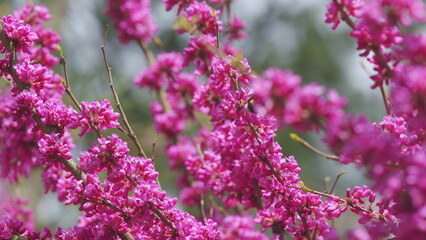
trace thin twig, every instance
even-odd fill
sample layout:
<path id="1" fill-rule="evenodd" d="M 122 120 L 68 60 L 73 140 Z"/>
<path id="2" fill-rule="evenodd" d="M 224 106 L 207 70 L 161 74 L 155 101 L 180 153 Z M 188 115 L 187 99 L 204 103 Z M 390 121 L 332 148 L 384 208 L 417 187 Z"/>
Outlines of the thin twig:
<path id="1" fill-rule="evenodd" d="M 127 131 L 122 128 L 123 127 L 119 127 L 116 129 L 123 133 L 127 134 Z"/>
<path id="2" fill-rule="evenodd" d="M 167 99 L 166 97 L 166 93 L 164 89 L 163 88 L 156 90 L 157 96 L 157 97 L 163 107 L 165 113 L 166 112 L 167 112 L 171 110 L 171 108 L 170 104 Z"/>
<path id="3" fill-rule="evenodd" d="M 352 20 L 347 14 L 343 8 L 343 7 L 337 0 L 333 0 L 333 1 L 338 9 L 340 13 L 341 17 L 342 20 L 347 23 L 350 28 L 355 29 L 355 24 Z"/>
<path id="4" fill-rule="evenodd" d="M 346 174 L 348 172 L 344 170 L 345 171 L 342 171 L 337 175 L 332 187 L 330 191 L 330 195 L 331 194 L 333 193 L 338 181 L 342 175 Z"/>
<path id="5" fill-rule="evenodd" d="M 100 205 L 103 205 L 115 210 L 116 211 L 122 214 L 125 219 L 128 219 L 130 217 L 127 213 L 115 206 L 111 203 L 106 200 L 107 199 L 102 199 L 102 202 L 95 201 L 85 198 L 84 201 Z"/>
<path id="6" fill-rule="evenodd" d="M 173 236 L 179 236 L 176 229 L 173 225 L 171 221 L 166 217 L 165 217 L 163 213 L 159 210 L 150 202 L 148 202 L 148 208 L 158 216 L 162 221 L 163 222 L 170 228 L 171 228 Z"/>
<path id="7" fill-rule="evenodd" d="M 67 69 L 67 63 L 65 58 L 61 56 L 60 63 L 63 67 L 64 73 L 65 82 L 63 84 L 65 88 L 67 94 L 71 99 L 77 108 L 80 112 L 82 111 L 81 107 L 75 96 L 73 94 L 71 90 L 71 88 L 69 82 L 68 74 Z"/>
<path id="8" fill-rule="evenodd" d="M 108 25 L 106 25 L 104 43 L 101 47 L 102 52 L 106 69 L 108 75 L 109 85 L 113 94 L 116 105 L 123 120 L 125 126 L 127 130 L 127 134 L 128 136 L 132 141 L 136 147 L 138 152 L 138 156 L 145 158 L 147 158 L 147 157 L 144 151 L 128 121 L 124 111 L 121 104 L 117 93 L 114 86 L 112 78 L 112 73 L 110 65 L 109 65 L 107 56 L 106 51 L 106 40 L 108 29 Z"/>
<path id="9" fill-rule="evenodd" d="M 231 18 L 231 0 L 228 0 L 226 3 L 226 11 L 227 21 L 229 22 Z"/>
<path id="10" fill-rule="evenodd" d="M 216 11 L 215 13 L 214 9 L 212 9 L 212 14 L 214 19 L 216 31 L 216 48 L 219 49 L 220 49 L 219 33 L 219 26 L 217 20 Z"/>
<path id="11" fill-rule="evenodd" d="M 77 108 L 79 112 L 83 112 L 81 106 L 79 102 L 73 93 L 71 89 L 71 87 L 68 75 L 67 67 L 67 63 L 66 59 L 63 54 L 62 49 L 59 44 L 57 47 L 59 51 L 61 57 L 60 59 L 60 63 L 63 67 L 65 81 L 61 81 L 65 89 L 66 93 L 70 98 L 74 104 Z M 97 138 L 101 138 L 103 137 L 101 132 L 99 128 L 91 121 L 89 121 L 89 126 L 93 129 L 97 136 Z"/>
<path id="12" fill-rule="evenodd" d="M 329 192 L 328 188 L 328 184 L 330 181 L 330 177 L 328 176 L 324 178 L 323 182 L 324 192 Z"/>
<path id="13" fill-rule="evenodd" d="M 213 195 L 209 194 L 210 202 L 211 202 L 211 206 L 213 206 L 217 210 L 223 215 L 227 215 L 229 214 L 225 208 L 219 205 L 213 197 Z M 213 209 L 210 213 L 210 216 L 213 216 Z"/>
<path id="14" fill-rule="evenodd" d="M 146 59 L 147 59 L 149 67 L 150 66 L 152 66 L 156 59 L 151 49 L 150 49 L 148 44 L 141 40 L 140 40 L 138 41 L 137 41 L 144 54 Z M 164 89 L 160 89 L 156 91 L 157 95 L 157 97 L 162 105 L 165 113 L 171 110 L 171 107 L 166 97 Z"/>
<path id="15" fill-rule="evenodd" d="M 390 115 L 391 113 L 391 112 L 388 99 L 387 100 L 387 95 L 383 85 L 383 82 L 379 87 L 385 107 L 387 115 Z"/>
<path id="16" fill-rule="evenodd" d="M 340 157 L 333 155 L 328 154 L 321 151 L 310 144 L 303 139 L 298 136 L 298 135 L 294 133 L 290 133 L 290 136 L 293 141 L 301 143 L 301 144 L 324 158 L 336 161 L 340 161 Z"/>
<path id="17" fill-rule="evenodd" d="M 208 220 L 207 219 L 205 211 L 205 207 L 204 194 L 201 194 L 200 205 L 200 209 L 202 218 L 204 223 Z"/>
<path id="18" fill-rule="evenodd" d="M 148 62 L 149 66 L 151 66 L 155 61 L 155 57 L 153 53 L 149 47 L 147 43 L 146 43 L 141 40 L 140 40 L 138 41 L 137 41 L 139 45 L 143 51 L 146 58 Z"/>
<path id="19" fill-rule="evenodd" d="M 112 91 L 114 98 L 116 102 L 116 105 L 122 117 L 125 127 L 126 127 L 128 136 L 132 141 L 135 145 L 138 151 L 138 156 L 145 158 L 147 157 L 143 149 L 129 123 L 120 103 L 118 96 L 113 83 L 111 67 L 109 65 L 107 56 L 106 51 L 106 36 L 108 28 L 107 26 L 104 41 L 104 45 L 101 46 L 101 48 L 103 55 L 105 66 L 107 70 L 108 75 L 109 85 Z M 176 230 L 171 223 L 170 220 L 165 217 L 162 212 L 157 209 L 150 203 L 150 209 L 164 222 L 170 227 L 171 227 L 173 232 L 176 232 Z M 161 189 L 161 186 L 158 177 L 156 180 Z M 136 186 L 136 182 L 132 181 L 132 185 Z M 129 182 L 131 180 L 128 176 Z M 164 221 L 167 220 L 167 222 Z"/>
<path id="20" fill-rule="evenodd" d="M 371 209 L 366 208 L 356 205 L 348 199 L 344 199 L 339 197 L 339 202 L 342 203 L 346 204 L 349 206 L 358 210 L 366 212 L 371 214 L 376 218 L 380 220 L 386 220 L 386 219 L 382 214 L 375 212 Z M 288 187 L 297 189 L 314 194 L 326 197 L 328 198 L 333 197 L 337 197 L 336 195 L 330 194 L 325 193 L 310 189 L 303 185 L 303 183 L 299 183 L 301 184 L 301 187 L 291 186 L 286 186 Z"/>
<path id="21" fill-rule="evenodd" d="M 159 134 L 159 133 L 157 130 L 155 136 L 153 143 L 152 144 L 151 158 L 154 162 L 155 153 L 155 150 L 156 144 Z"/>
<path id="22" fill-rule="evenodd" d="M 65 82 L 62 82 L 64 87 L 65 87 L 66 92 L 69 96 L 80 112 L 82 111 L 81 107 L 75 96 L 73 94 L 71 90 L 68 73 L 67 66 L 67 62 L 65 57 L 64 57 L 62 49 L 60 45 L 58 43 L 57 47 L 59 51 L 60 55 L 60 63 L 63 67 Z"/>

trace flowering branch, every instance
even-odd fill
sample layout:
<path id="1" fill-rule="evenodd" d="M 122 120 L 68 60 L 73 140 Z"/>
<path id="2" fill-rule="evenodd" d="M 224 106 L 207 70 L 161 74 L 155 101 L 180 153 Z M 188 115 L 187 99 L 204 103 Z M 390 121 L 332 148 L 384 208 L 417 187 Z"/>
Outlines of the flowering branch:
<path id="1" fill-rule="evenodd" d="M 377 0 L 366 1 L 350 0 L 330 0 L 326 20 L 334 28 L 343 20 L 351 29 L 351 35 L 357 39 L 358 49 L 374 65 L 373 88 L 379 87 L 388 115 L 378 124 L 362 116 L 353 116 L 344 111 L 347 101 L 335 91 L 315 83 L 303 85 L 301 78 L 290 71 L 271 68 L 259 75 L 252 73 L 250 65 L 240 50 L 232 48 L 232 41 L 245 37 L 244 24 L 230 12 L 230 0 L 163 0 L 168 11 L 177 6 L 178 18 L 175 27 L 179 34 L 190 34 L 188 44 L 181 52 L 167 52 L 159 39 L 155 37 L 157 28 L 150 13 L 150 0 L 108 0 L 106 13 L 113 21 L 121 43 L 137 42 L 146 57 L 148 65 L 134 81 L 138 87 L 146 87 L 158 96 L 150 106 L 157 132 L 166 136 L 166 152 L 172 170 L 182 170 L 178 185 L 181 191 L 178 199 L 168 197 L 159 184 L 152 158 L 148 159 L 127 119 L 114 85 L 106 49 L 107 30 L 101 49 L 110 87 L 119 113 L 115 113 L 109 101 L 79 102 L 72 93 L 65 59 L 59 46 L 60 36 L 41 24 L 51 17 L 45 7 L 29 4 L 0 20 L 0 76 L 10 83 L 0 95 L 0 176 L 16 183 L 21 175 L 27 176 L 33 167 L 42 166 L 42 177 L 46 191 L 58 192 L 58 199 L 65 203 L 78 205 L 81 213 L 79 225 L 66 230 L 58 228 L 53 235 L 48 228 L 36 233 L 31 224 L 23 225 L 16 212 L 0 219 L 0 238 L 9 238 L 148 239 L 268 239 L 263 232 L 270 228 L 275 239 L 283 239 L 287 234 L 296 239 L 337 239 L 333 224 L 347 209 L 359 215 L 360 228 L 347 233 L 350 239 L 379 239 L 391 235 L 399 239 L 411 239 L 425 234 L 418 218 L 424 208 L 422 174 L 425 170 L 426 92 L 424 77 L 426 73 L 426 36 L 402 32 L 398 25 L 407 26 L 426 21 L 426 5 L 421 0 L 399 1 Z M 292 139 L 323 157 L 343 164 L 352 163 L 365 167 L 373 189 L 366 186 L 347 189 L 345 199 L 332 194 L 343 171 L 339 174 L 328 193 L 309 189 L 300 180 L 301 169 L 293 156 L 284 156 L 281 145 L 276 141 L 276 129 L 289 125 L 299 131 L 323 132 L 324 142 L 333 154 L 324 153 L 295 134 L 290 134 Z M 74 161 L 71 151 L 74 147 L 69 129 L 81 129 L 77 136 L 94 131 L 99 139 Z M 138 150 L 138 156 L 132 156 L 127 144 L 115 134 L 103 138 L 101 131 L 114 128 L 125 133 Z M 176 207 L 178 200 L 187 207 L 200 207 L 199 220 Z M 64 80 L 50 69 L 59 62 L 63 65 Z M 66 92 L 77 108 L 64 105 L 61 100 Z M 228 15 L 226 25 L 221 21 L 221 12 L 224 8 Z M 156 56 L 149 46 L 153 40 L 159 51 Z M 188 123 L 198 122 L 200 126 L 187 128 Z M 59 50 L 60 59 L 50 52 Z M 150 157 L 154 158 L 155 138 Z M 226 36 L 224 44 L 220 42 L 220 35 Z M 118 120 L 121 114 L 123 121 L 122 128 Z M 382 198 L 376 202 L 376 192 Z"/>
<path id="2" fill-rule="evenodd" d="M 389 79 L 391 79 L 393 71 L 389 65 L 387 60 L 383 55 L 379 43 L 373 42 L 369 42 L 366 47 L 368 49 L 372 51 L 375 55 L 377 59 L 379 65 L 385 69 L 385 72 L 380 72 L 378 73 L 384 77 L 384 83 L 388 83 Z M 333 0 L 334 5 L 336 6 L 341 16 L 341 18 L 353 31 L 357 30 L 357 26 L 352 20 L 346 12 L 343 6 L 339 2 L 338 0 Z M 375 86 L 379 86 L 380 90 L 386 110 L 386 114 L 391 114 L 391 110 L 389 105 L 389 101 L 385 90 L 383 86 L 383 81 L 379 81 L 381 82 L 375 84 Z M 372 79 L 375 80 L 374 76 Z"/>

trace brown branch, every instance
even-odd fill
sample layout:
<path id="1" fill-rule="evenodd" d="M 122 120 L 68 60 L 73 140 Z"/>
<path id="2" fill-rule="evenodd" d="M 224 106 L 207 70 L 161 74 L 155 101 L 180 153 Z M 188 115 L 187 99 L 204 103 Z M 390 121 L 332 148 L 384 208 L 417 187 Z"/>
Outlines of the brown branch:
<path id="1" fill-rule="evenodd" d="M 104 43 L 101 47 L 102 52 L 106 69 L 108 75 L 109 85 L 113 94 L 116 105 L 123 120 L 125 126 L 127 130 L 127 134 L 129 138 L 130 138 L 136 147 L 138 151 L 138 156 L 145 158 L 147 158 L 147 157 L 132 128 L 129 122 L 123 109 L 113 83 L 112 74 L 111 68 L 109 64 L 106 52 L 106 41 L 108 29 L 108 25 L 106 25 Z"/>
<path id="2" fill-rule="evenodd" d="M 128 136 L 132 141 L 136 147 L 138 152 L 138 156 L 145 158 L 147 158 L 145 153 L 135 134 L 128 121 L 121 104 L 114 86 L 112 78 L 112 73 L 111 68 L 109 65 L 106 53 L 105 46 L 101 46 L 101 49 L 103 54 L 106 70 L 107 68 L 108 77 L 109 81 L 109 85 L 112 91 L 116 104 L 118 110 L 123 120 L 125 126 L 127 130 L 127 134 Z"/>
<path id="3" fill-rule="evenodd" d="M 81 106 L 79 102 L 76 98 L 71 89 L 71 86 L 69 80 L 67 68 L 67 62 L 65 57 L 63 56 L 62 51 L 61 49 L 60 52 L 60 56 L 61 54 L 60 63 L 63 67 L 65 81 L 62 82 L 63 85 L 67 94 L 70 98 L 79 111 L 80 112 L 82 112 L 82 110 Z M 100 130 L 93 122 L 89 120 L 89 124 L 92 129 L 93 129 L 97 136 L 97 138 L 102 138 L 103 136 Z"/>
<path id="4" fill-rule="evenodd" d="M 204 194 L 201 194 L 200 204 L 200 208 L 202 219 L 204 223 L 208 220 L 207 219 L 205 211 L 205 207 Z"/>
<path id="5" fill-rule="evenodd" d="M 176 229 L 175 228 L 170 220 L 164 216 L 164 214 L 159 210 L 150 202 L 148 202 L 148 208 L 158 216 L 169 228 L 171 228 L 173 236 L 179 236 Z"/>
<path id="6" fill-rule="evenodd" d="M 137 42 L 142 50 L 148 62 L 148 65 L 151 66 L 155 61 L 155 57 L 152 51 L 149 47 L 147 43 L 146 43 L 141 40 L 137 41 Z"/>
<path id="7" fill-rule="evenodd" d="M 60 60 L 60 63 L 63 67 L 65 82 L 63 82 L 63 86 L 65 87 L 66 92 L 69 96 L 73 102 L 80 112 L 82 111 L 81 107 L 75 96 L 73 94 L 71 90 L 70 84 L 69 81 L 68 73 L 67 68 L 67 62 L 65 58 L 65 57 L 62 56 Z"/>
<path id="8" fill-rule="evenodd" d="M 155 137 L 152 144 L 151 158 L 154 162 L 155 154 L 155 150 L 156 144 L 159 134 L 159 133 L 160 132 L 156 131 Z"/>
<path id="9" fill-rule="evenodd" d="M 122 214 L 124 218 L 124 219 L 128 220 L 127 219 L 131 218 L 130 217 L 127 213 L 115 206 L 111 203 L 106 200 L 107 199 L 102 199 L 102 202 L 99 202 L 95 201 L 85 198 L 83 199 L 87 202 L 88 202 L 100 205 L 103 205 L 108 207 Z"/>
<path id="10" fill-rule="evenodd" d="M 337 176 L 330 191 L 331 194 L 333 194 L 335 188 L 337 184 L 337 183 L 341 176 L 347 173 L 347 171 L 343 170 L 345 171 L 341 171 Z"/>
<path id="11" fill-rule="evenodd" d="M 383 85 L 382 83 L 379 87 L 385 107 L 387 115 L 390 115 L 391 113 L 390 104 L 387 98 L 387 95 Z"/>

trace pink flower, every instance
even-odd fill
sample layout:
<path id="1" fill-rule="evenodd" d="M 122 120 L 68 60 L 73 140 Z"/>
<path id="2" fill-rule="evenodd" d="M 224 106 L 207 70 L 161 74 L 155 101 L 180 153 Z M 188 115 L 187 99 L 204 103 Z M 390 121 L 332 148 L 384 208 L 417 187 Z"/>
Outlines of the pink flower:
<path id="1" fill-rule="evenodd" d="M 209 85 L 213 92 L 218 95 L 225 95 L 225 93 L 233 89 L 237 89 L 241 86 L 247 85 L 249 83 L 250 79 L 251 68 L 248 64 L 247 59 L 237 59 L 232 56 L 228 56 L 223 60 L 212 61 L 212 73 L 209 78 Z"/>
<path id="2" fill-rule="evenodd" d="M 336 91 L 330 90 L 326 93 L 326 98 L 321 96 L 325 93 L 325 88 L 314 83 L 312 83 L 302 87 L 299 91 L 295 91 L 288 100 L 285 105 L 285 109 L 283 118 L 284 122 L 291 125 L 300 131 L 305 131 L 311 129 L 317 131 L 324 126 L 324 122 L 326 122 L 341 118 L 343 115 L 342 107 L 346 105 L 346 100 L 338 95 Z"/>
<path id="3" fill-rule="evenodd" d="M 39 150 L 41 154 L 40 158 L 44 160 L 40 162 L 43 164 L 58 164 L 62 159 L 67 160 L 71 160 L 72 156 L 70 149 L 72 149 L 73 145 L 69 146 L 67 142 L 67 138 L 58 136 L 53 133 L 49 135 L 45 135 L 38 141 Z"/>
<path id="4" fill-rule="evenodd" d="M 52 81 L 52 75 L 50 71 L 45 67 L 39 64 L 32 64 L 27 58 L 22 64 L 18 64 L 14 66 L 15 69 L 20 81 L 26 84 L 27 87 L 30 87 L 40 94 L 41 92 L 53 87 L 51 83 Z"/>
<path id="5" fill-rule="evenodd" d="M 182 10 L 188 6 L 190 4 L 194 2 L 194 0 L 163 0 L 163 1 L 166 5 L 166 11 L 170 11 L 175 5 L 179 4 L 177 13 L 180 14 Z"/>
<path id="6" fill-rule="evenodd" d="M 245 26 L 241 19 L 235 16 L 227 22 L 228 26 L 228 30 L 225 32 L 228 33 L 231 40 L 233 40 L 245 38 L 247 37 L 247 34 L 244 32 L 243 31 L 245 28 Z"/>
<path id="7" fill-rule="evenodd" d="M 0 21 L 3 25 L 3 29 L 2 33 L 14 46 L 18 52 L 22 52 L 24 53 L 31 54 L 31 47 L 34 42 L 38 40 L 37 34 L 32 31 L 30 25 L 23 25 L 23 21 L 10 15 L 2 17 Z M 4 46 L 5 42 L 0 45 L 0 52 L 3 53 L 5 52 L 4 47 L 10 51 L 9 46 Z"/>
<path id="8" fill-rule="evenodd" d="M 401 23 L 406 27 L 411 26 L 413 21 L 422 22 L 426 21 L 426 6 L 424 2 L 420 0 L 380 0 L 381 4 L 386 11 L 389 18 L 393 21 L 397 21 Z"/>
<path id="9" fill-rule="evenodd" d="M 426 84 L 423 80 L 426 73 L 426 68 L 422 66 L 408 66 L 406 67 L 402 67 L 397 69 L 394 80 L 392 83 L 391 97 L 392 108 L 399 116 L 403 116 L 407 122 L 409 129 L 417 131 L 419 135 L 426 129 L 426 125 L 423 118 L 426 116 L 426 100 L 425 96 L 426 92 Z"/>
<path id="10" fill-rule="evenodd" d="M 255 221 L 251 216 L 247 214 L 240 215 L 229 215 L 225 217 L 219 227 L 221 235 L 220 234 L 220 239 L 233 240 L 241 239 L 244 240 L 268 240 L 267 236 L 255 228 Z"/>
<path id="11" fill-rule="evenodd" d="M 20 56 L 20 59 L 30 58 L 35 62 L 47 67 L 52 67 L 56 65 L 59 61 L 57 57 L 52 54 L 52 51 L 57 51 L 57 45 L 60 43 L 61 39 L 57 33 L 50 29 L 45 29 L 41 26 L 33 27 L 36 32 L 39 38 L 35 45 L 32 49 L 32 54 L 29 56 L 24 55 Z"/>
<path id="12" fill-rule="evenodd" d="M 288 100 L 292 94 L 300 88 L 301 81 L 301 77 L 292 73 L 290 70 L 283 70 L 276 68 L 270 68 L 263 72 L 262 77 L 256 78 L 253 79 L 252 87 L 254 91 L 255 108 L 258 113 L 263 115 L 268 114 L 273 115 L 277 117 L 277 121 L 282 125 L 285 108 L 285 104 Z"/>
<path id="13" fill-rule="evenodd" d="M 151 14 L 151 8 L 149 0 L 109 0 L 107 10 L 105 11 L 107 15 L 111 17 L 114 21 L 114 26 L 117 30 L 119 34 L 119 38 L 122 43 L 127 43 L 131 41 L 142 41 L 148 44 L 155 35 L 157 31 L 157 27 L 154 23 Z"/>
<path id="14" fill-rule="evenodd" d="M 349 17 L 354 17 L 359 18 L 361 14 L 362 10 L 363 5 L 364 7 L 364 1 L 360 0 L 343 0 L 338 2 L 343 11 L 348 14 Z M 336 5 L 334 1 L 330 1 L 330 2 L 327 7 L 327 11 L 325 15 L 326 19 L 325 20 L 326 23 L 331 23 L 332 25 L 332 29 L 336 29 L 337 28 L 341 21 L 341 14 L 338 7 Z"/>
<path id="15" fill-rule="evenodd" d="M 93 148 L 89 148 L 87 151 L 83 152 L 81 157 L 79 159 L 81 168 L 89 173 L 94 174 L 98 172 L 104 171 L 107 169 L 110 171 L 119 164 L 122 164 L 126 157 L 130 152 L 128 148 L 127 143 L 123 141 L 114 133 L 111 137 L 107 138 L 102 138 L 98 139 L 99 144 L 93 144 Z"/>
<path id="16" fill-rule="evenodd" d="M 92 102 L 82 102 L 81 104 L 82 112 L 74 116 L 73 123 L 69 127 L 73 129 L 78 127 L 82 128 L 78 136 L 82 136 L 88 131 L 94 131 L 90 124 L 92 124 L 100 130 L 102 130 L 119 127 L 118 119 L 121 115 L 118 113 L 114 113 L 113 109 L 107 99 L 103 100 L 105 101 L 99 102 L 98 101 Z"/>
<path id="17" fill-rule="evenodd" d="M 199 2 L 195 1 L 185 8 L 182 14 L 191 27 L 193 27 L 202 34 L 209 34 L 216 37 L 216 33 L 222 31 L 222 23 L 219 19 L 220 11 L 215 9 L 216 19 L 213 15 L 213 11 L 211 7 L 205 2 Z M 182 33 L 190 29 L 179 29 L 177 32 Z"/>
<path id="18" fill-rule="evenodd" d="M 40 25 L 45 21 L 51 19 L 51 15 L 49 14 L 49 10 L 43 5 L 24 4 L 21 9 L 16 9 L 13 13 L 14 17 L 18 18 L 22 20 L 26 23 L 32 26 Z"/>
<path id="19" fill-rule="evenodd" d="M 416 34 L 412 35 L 407 33 L 404 37 L 404 44 L 401 49 L 396 50 L 399 57 L 401 57 L 404 62 L 406 61 L 407 62 L 411 65 L 423 65 L 426 61 L 426 36 L 425 36 L 421 34 Z"/>
<path id="20" fill-rule="evenodd" d="M 12 239 L 12 235 L 19 235 L 23 234 L 26 230 L 22 221 L 17 219 L 8 217 L 7 216 L 0 219 L 0 237 L 3 239 Z"/>
<path id="21" fill-rule="evenodd" d="M 28 205 L 29 201 L 26 199 L 18 197 L 11 197 L 1 204 L 0 214 L 4 217 L 6 216 L 15 219 L 19 219 L 24 222 L 24 226 L 27 230 L 32 231 L 34 228 L 34 218 L 31 209 L 24 209 L 25 205 Z"/>
<path id="22" fill-rule="evenodd" d="M 172 110 L 168 111 L 164 111 L 163 107 L 157 102 L 153 102 L 150 107 L 151 108 L 151 112 L 154 117 L 155 125 L 156 130 L 165 134 L 168 136 L 173 136 L 178 133 L 182 132 L 185 128 L 185 120 L 184 116 L 181 112 Z"/>
<path id="23" fill-rule="evenodd" d="M 187 67 L 190 63 L 194 62 L 196 67 L 195 75 L 200 75 L 205 74 L 211 72 L 210 65 L 213 60 L 217 57 L 214 52 L 216 42 L 216 38 L 211 35 L 205 35 L 205 34 L 198 37 L 191 37 L 188 44 L 188 47 L 184 49 L 183 53 L 184 59 L 184 67 Z"/>
<path id="24" fill-rule="evenodd" d="M 139 76 L 135 77 L 134 82 L 136 86 L 143 87 L 148 87 L 149 89 L 156 90 L 163 88 L 161 87 L 167 86 L 169 82 L 173 82 L 176 75 L 182 70 L 183 66 L 183 56 L 179 53 L 172 52 L 168 53 L 160 53 L 157 58 L 157 60 L 150 68 L 143 71 Z"/>

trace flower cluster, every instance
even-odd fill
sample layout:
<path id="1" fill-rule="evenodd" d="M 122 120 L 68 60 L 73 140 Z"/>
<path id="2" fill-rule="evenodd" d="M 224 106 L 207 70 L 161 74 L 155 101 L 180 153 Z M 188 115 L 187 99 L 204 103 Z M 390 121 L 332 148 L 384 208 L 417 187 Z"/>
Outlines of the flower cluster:
<path id="1" fill-rule="evenodd" d="M 351 36 L 357 39 L 358 49 L 363 51 L 360 55 L 366 57 L 374 66 L 376 73 L 371 78 L 374 82 L 371 88 L 382 87 L 384 83 L 389 84 L 389 80 L 393 74 L 393 66 L 397 65 L 401 59 L 392 52 L 388 52 L 394 47 L 404 43 L 404 36 L 401 32 L 398 23 L 406 27 L 412 26 L 414 22 L 422 22 L 426 20 L 426 15 L 423 11 L 426 7 L 422 1 L 416 0 L 404 1 L 406 0 L 390 1 L 386 0 L 370 1 L 347 0 L 341 1 L 336 1 L 332 0 L 328 6 L 328 11 L 326 15 L 326 22 L 334 24 L 332 26 L 333 30 L 338 26 L 341 20 L 345 21 L 352 29 Z M 359 20 L 355 22 L 352 17 Z M 373 51 L 373 56 L 369 55 Z"/>
<path id="2" fill-rule="evenodd" d="M 80 130 L 79 136 L 83 136 L 87 131 L 94 131 L 94 128 L 102 130 L 119 127 L 118 118 L 121 116 L 117 113 L 114 113 L 113 109 L 106 98 L 103 102 L 81 102 L 81 113 L 74 116 L 73 122 L 70 126 L 70 128 L 74 128 L 81 127 L 81 132 Z"/>
<path id="3" fill-rule="evenodd" d="M 106 13 L 114 22 L 114 26 L 118 29 L 119 33 L 119 38 L 122 43 L 126 43 L 132 41 L 138 41 L 142 42 L 149 43 L 153 37 L 156 33 L 157 27 L 154 23 L 151 15 L 150 8 L 151 1 L 147 0 L 109 0 L 108 3 L 108 7 Z"/>
<path id="4" fill-rule="evenodd" d="M 169 81 L 173 81 L 177 74 L 182 70 L 183 66 L 183 58 L 181 54 L 177 53 L 170 52 L 168 53 L 160 53 L 157 58 L 157 60 L 150 68 L 143 71 L 140 75 L 135 78 L 134 82 L 136 86 L 143 87 L 147 87 L 152 90 L 158 90 L 167 85 Z"/>
<path id="5" fill-rule="evenodd" d="M 383 94 L 388 110 L 388 114 L 380 124 L 370 123 L 364 118 L 345 116 L 341 121 L 335 122 L 325 139 L 334 152 L 339 154 L 343 163 L 354 162 L 361 166 L 367 167 L 369 177 L 373 180 L 373 190 L 380 194 L 382 198 L 378 205 L 389 209 L 380 214 L 391 214 L 398 218 L 399 224 L 385 224 L 373 223 L 350 233 L 350 237 L 358 240 L 361 236 L 375 238 L 392 233 L 399 239 L 415 238 L 425 234 L 417 220 L 426 203 L 417 197 L 425 193 L 424 188 L 418 185 L 420 180 L 418 173 L 424 169 L 424 118 L 425 114 L 424 101 L 424 85 L 422 80 L 424 75 L 423 46 L 424 36 L 420 34 L 404 33 L 400 26 L 410 27 L 416 22 L 424 22 L 426 16 L 422 10 L 426 5 L 421 1 L 379 1 L 367 1 L 364 6 L 359 9 L 360 14 L 352 15 L 344 0 L 341 4 L 334 0 L 330 5 L 330 11 L 337 7 L 340 15 L 354 29 L 351 34 L 358 39 L 358 48 L 366 51 L 362 54 L 366 56 L 371 52 L 375 55 L 368 59 L 373 63 L 377 74 L 372 77 L 375 82 L 375 86 L 381 86 L 385 83 L 390 85 L 390 92 L 389 101 L 387 94 Z M 349 16 L 354 17 L 358 21 L 353 23 Z M 369 216 L 361 218 L 366 220 Z"/>
<path id="6" fill-rule="evenodd" d="M 22 55 L 20 59 L 30 58 L 35 62 L 47 67 L 53 67 L 58 63 L 59 59 L 50 52 L 56 51 L 57 45 L 61 40 L 60 35 L 50 29 L 43 28 L 43 23 L 47 20 L 51 19 L 51 15 L 49 14 L 48 10 L 45 6 L 41 5 L 37 5 L 27 4 L 22 7 L 22 9 L 18 9 L 14 11 L 14 16 L 22 20 L 27 24 L 31 26 L 33 32 L 37 33 L 38 39 L 32 47 L 31 56 Z"/>
<path id="7" fill-rule="evenodd" d="M 119 127 L 118 119 L 120 115 L 114 112 L 108 100 L 100 102 L 80 102 L 76 110 L 63 104 L 60 97 L 65 93 L 62 79 L 58 81 L 44 63 L 49 61 L 38 61 L 32 53 L 36 38 L 30 39 L 24 36 L 36 36 L 44 31 L 33 26 L 23 25 L 23 20 L 10 16 L 6 19 L 12 24 L 2 29 L 2 43 L 8 46 L 3 48 L 6 66 L 3 73 L 12 83 L 11 87 L 2 94 L 2 127 L 0 133 L 2 143 L 1 166 L 3 175 L 11 181 L 17 181 L 20 174 L 26 175 L 34 166 L 43 166 L 42 176 L 46 191 L 57 192 L 59 200 L 67 204 L 79 205 L 79 209 L 83 212 L 78 226 L 67 230 L 57 229 L 55 235 L 46 229 L 41 232 L 34 232 L 30 225 L 26 226 L 20 221 L 11 218 L 18 217 L 12 212 L 1 221 L 4 231 L 0 234 L 7 238 L 13 235 L 19 235 L 31 238 L 78 238 L 82 239 L 105 238 L 128 235 L 140 239 L 167 239 L 179 237 L 190 239 L 217 239 L 219 233 L 216 229 L 216 223 L 210 220 L 203 223 L 199 222 L 192 216 L 176 208 L 176 199 L 168 197 L 156 181 L 158 174 L 153 167 L 152 160 L 143 156 L 135 157 L 131 156 L 127 144 L 114 134 L 110 137 L 102 137 L 102 130 Z M 95 131 L 99 142 L 83 153 L 77 164 L 70 151 L 74 147 L 68 129 L 82 128 L 78 136 L 82 136 L 88 131 Z M 15 11 L 18 16 L 41 28 L 41 23 L 48 18 L 48 13 L 32 5 L 25 5 L 22 11 Z M 169 92 L 193 94 L 192 78 L 183 73 L 171 88 Z M 7 34 L 21 28 L 22 40 L 25 44 L 25 51 L 21 50 L 22 44 L 13 38 L 20 37 Z M 105 171 L 109 176 L 105 179 L 100 179 L 100 173 Z M 25 53 L 16 58 L 14 53 L 18 51 Z M 167 67 L 167 57 L 164 62 Z M 158 227 L 152 228 L 152 223 Z M 67 94 L 71 90 L 67 87 Z M 17 149 L 11 151 L 12 146 Z"/>
<path id="8" fill-rule="evenodd" d="M 11 48 L 11 44 L 15 45 L 15 50 L 19 52 L 27 53 L 31 53 L 31 49 L 30 47 L 33 43 L 39 39 L 36 33 L 32 31 L 30 25 L 23 25 L 24 21 L 18 18 L 14 17 L 10 15 L 1 18 L 2 28 L 2 34 L 7 40 L 3 41 L 1 47 L 2 53 L 4 53 Z"/>
<path id="9" fill-rule="evenodd" d="M 301 87 L 301 78 L 288 70 L 283 71 L 275 68 L 270 68 L 263 73 L 262 77 L 254 79 L 252 86 L 255 91 L 254 99 L 256 103 L 254 107 L 257 112 L 275 116 L 281 126 L 290 125 L 300 131 L 317 130 L 326 128 L 327 124 L 342 118 L 345 115 L 343 109 L 347 101 L 334 90 L 327 90 L 322 86 L 315 83 L 311 83 Z"/>

